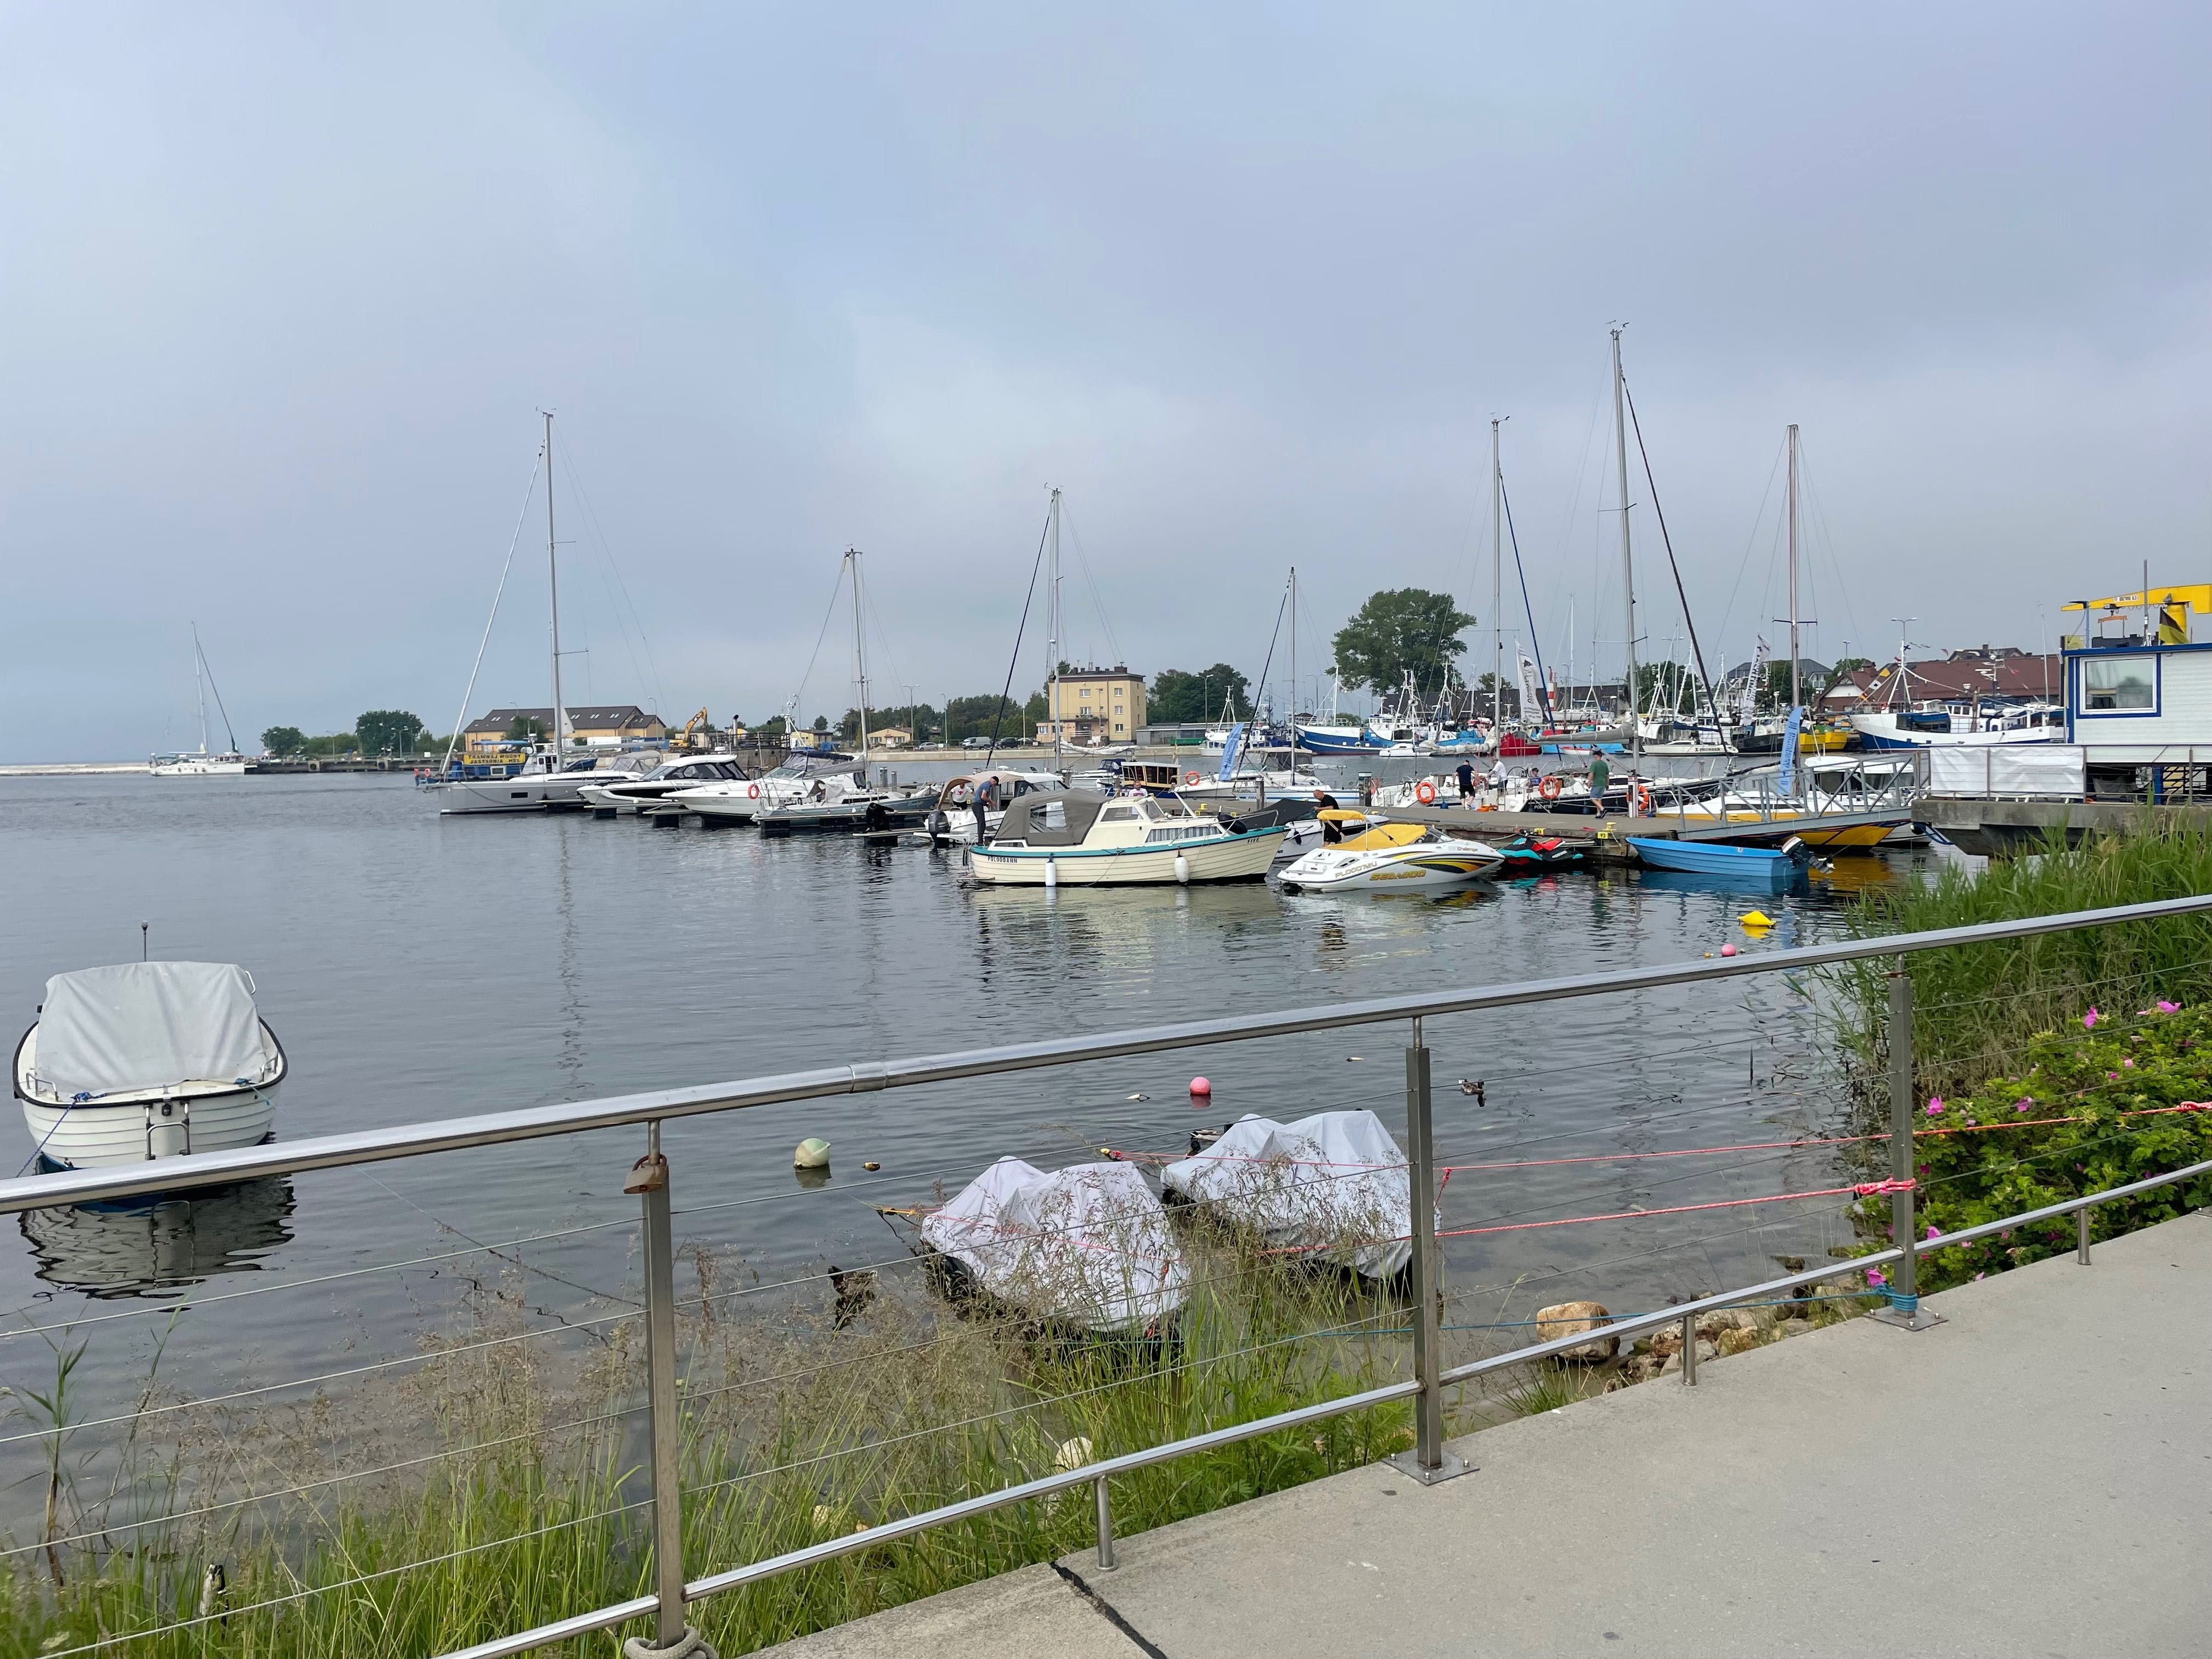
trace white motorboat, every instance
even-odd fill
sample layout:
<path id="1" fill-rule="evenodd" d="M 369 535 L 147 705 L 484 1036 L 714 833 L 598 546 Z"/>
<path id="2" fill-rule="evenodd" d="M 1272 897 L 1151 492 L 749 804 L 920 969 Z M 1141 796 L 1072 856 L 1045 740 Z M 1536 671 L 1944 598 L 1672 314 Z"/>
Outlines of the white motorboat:
<path id="1" fill-rule="evenodd" d="M 149 771 L 152 775 L 169 777 L 185 776 L 243 775 L 248 768 L 246 759 L 238 750 L 233 732 L 198 636 L 196 624 L 191 629 L 200 734 L 199 748 L 197 752 L 158 754 L 149 757 Z M 215 688 L 218 711 L 223 719 L 231 747 L 225 752 L 212 755 L 208 749 L 207 694 L 210 688 Z"/>
<path id="2" fill-rule="evenodd" d="M 231 964 L 163 961 L 82 969 L 51 977 L 38 1015 L 15 1050 L 12 1078 L 38 1157 L 66 1168 L 110 1165 L 257 1145 L 273 1129 L 275 1091 L 288 1070 L 285 1052 L 255 1007 L 253 981 L 246 969 Z"/>
<path id="3" fill-rule="evenodd" d="M 1019 798 L 1039 793 L 1063 793 L 1068 786 L 1057 773 L 1026 772 L 1001 768 L 958 775 L 945 781 L 925 823 L 923 832 L 934 845 L 965 845 L 989 838 L 1003 821 L 1006 807 Z M 975 807 L 976 790 L 987 781 L 994 786 L 998 805 L 985 809 L 981 835 Z"/>
<path id="4" fill-rule="evenodd" d="M 1441 836 L 1421 825 L 1385 823 L 1346 836 L 1342 842 L 1316 848 L 1282 868 L 1278 879 L 1285 891 L 1336 892 L 1352 890 L 1401 891 L 1455 886 L 1477 879 L 1504 860 L 1498 850 L 1481 842 Z M 1364 822 L 1363 815 L 1336 808 L 1318 815 L 1323 822 Z"/>
<path id="5" fill-rule="evenodd" d="M 961 1301 L 981 1292 L 1032 1319 L 1104 1336 L 1162 1336 L 1188 1297 L 1189 1272 L 1159 1200 L 1133 1165 L 1120 1162 L 1090 1163 L 1047 1173 L 1015 1157 L 1001 1158 L 917 1225 L 933 1274 L 950 1300 Z"/>
<path id="6" fill-rule="evenodd" d="M 1048 886 L 1201 883 L 1262 879 L 1288 830 L 1281 826 L 1248 830 L 1235 817 L 1225 821 L 1196 813 L 1179 800 L 1069 792 L 1028 796 L 1011 805 L 993 840 L 969 848 L 969 870 L 986 884 Z"/>
<path id="7" fill-rule="evenodd" d="M 592 771 L 576 790 L 580 801 L 596 812 L 635 815 L 641 809 L 685 789 L 702 787 L 713 781 L 746 781 L 751 775 L 731 756 L 706 756 L 672 761 L 664 754 L 657 769 L 626 781 Z"/>
<path id="8" fill-rule="evenodd" d="M 1286 1125 L 1255 1115 L 1239 1120 L 1190 1157 L 1165 1166 L 1160 1176 L 1170 1200 L 1205 1206 L 1216 1218 L 1253 1230 L 1271 1244 L 1338 1262 L 1370 1279 L 1388 1279 L 1401 1273 L 1410 1260 L 1410 1191 L 1407 1161 L 1376 1115 L 1364 1109 L 1322 1112 Z"/>
<path id="9" fill-rule="evenodd" d="M 860 762 L 849 754 L 795 754 L 757 778 L 732 779 L 683 788 L 665 798 L 669 804 L 708 817 L 752 822 L 761 813 L 798 804 L 830 804 L 866 791 Z"/>
<path id="10" fill-rule="evenodd" d="M 582 810 L 586 804 L 581 791 L 587 786 L 641 780 L 658 769 L 665 759 L 664 750 L 640 750 L 605 754 L 565 754 L 549 750 L 532 756 L 520 771 L 503 778 L 448 780 L 428 786 L 439 791 L 441 814 L 459 815 Z"/>

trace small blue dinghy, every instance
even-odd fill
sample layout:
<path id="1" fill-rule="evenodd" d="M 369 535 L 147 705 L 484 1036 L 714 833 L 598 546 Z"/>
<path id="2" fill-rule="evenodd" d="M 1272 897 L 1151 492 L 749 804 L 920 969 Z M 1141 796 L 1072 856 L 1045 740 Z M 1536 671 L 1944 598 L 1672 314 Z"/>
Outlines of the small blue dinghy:
<path id="1" fill-rule="evenodd" d="M 1640 860 L 1647 867 L 1714 878 L 1777 893 L 1788 890 L 1804 853 L 1803 844 L 1794 837 L 1781 848 L 1746 848 L 1719 843 L 1628 837 Z"/>

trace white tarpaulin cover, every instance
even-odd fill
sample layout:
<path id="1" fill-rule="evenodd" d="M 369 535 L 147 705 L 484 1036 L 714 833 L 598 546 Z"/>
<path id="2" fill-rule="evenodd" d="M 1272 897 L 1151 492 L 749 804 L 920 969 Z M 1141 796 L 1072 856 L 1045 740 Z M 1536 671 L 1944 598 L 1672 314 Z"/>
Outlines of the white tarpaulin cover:
<path id="1" fill-rule="evenodd" d="M 1080 1164 L 1048 1174 L 1011 1156 L 993 1164 L 948 1203 L 923 1219 L 919 1229 L 928 1243 L 970 1268 L 990 1293 L 1042 1317 L 1068 1320 L 1100 1333 L 1140 1332 L 1181 1307 L 1188 1291 L 1188 1273 L 1158 1198 L 1133 1166 L 1117 1161 Z"/>
<path id="2" fill-rule="evenodd" d="M 2079 799 L 2084 792 L 2084 751 L 2080 746 L 2024 742 L 2021 744 L 1938 745 L 1927 750 L 1929 793 L 1949 797 L 2055 797 Z"/>
<path id="3" fill-rule="evenodd" d="M 1163 1185 L 1194 1201 L 1210 1203 L 1280 1244 L 1310 1248 L 1373 1279 L 1395 1276 L 1410 1260 L 1410 1189 L 1407 1161 L 1379 1119 L 1369 1110 L 1323 1112 L 1286 1125 L 1252 1115 L 1236 1122 L 1211 1146 L 1162 1170 Z"/>
<path id="4" fill-rule="evenodd" d="M 62 1095 L 108 1095 L 198 1080 L 263 1079 L 272 1060 L 261 1033 L 250 981 L 243 969 L 231 964 L 164 961 L 89 969 L 56 975 L 48 981 L 38 1024 L 37 1073 Z"/>

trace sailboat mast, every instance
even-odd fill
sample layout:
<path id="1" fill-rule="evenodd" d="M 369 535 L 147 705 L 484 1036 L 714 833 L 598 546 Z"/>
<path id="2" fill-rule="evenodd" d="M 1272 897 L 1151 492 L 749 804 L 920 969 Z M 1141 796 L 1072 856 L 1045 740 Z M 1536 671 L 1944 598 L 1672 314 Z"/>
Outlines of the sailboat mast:
<path id="1" fill-rule="evenodd" d="M 555 532 L 553 478 L 552 414 L 544 410 L 548 540 L 549 588 L 550 601 L 550 648 L 553 751 L 556 767 L 564 752 L 564 736 L 567 725 L 561 677 L 561 651 L 558 630 L 557 556 Z"/>
<path id="2" fill-rule="evenodd" d="M 1621 327 L 1614 326 L 1611 331 L 1616 441 L 1617 474 L 1626 627 L 1626 697 L 1629 722 L 1629 753 L 1632 772 L 1641 754 L 1640 726 L 1638 719 L 1635 601 L 1629 511 L 1624 405 L 1624 385 L 1620 347 Z"/>
<path id="3" fill-rule="evenodd" d="M 1502 731 L 1502 698 L 1504 657 L 1502 621 L 1502 477 L 1500 445 L 1502 417 L 1492 421 L 1492 448 L 1493 636 L 1492 706 L 1493 743 Z"/>
<path id="4" fill-rule="evenodd" d="M 868 682 L 865 665 L 862 585 L 860 555 L 857 549 L 849 547 L 845 556 L 851 570 L 854 610 L 854 675 L 859 697 L 860 726 L 860 753 L 864 775 L 868 757 L 870 736 L 869 730 Z"/>
<path id="5" fill-rule="evenodd" d="M 1292 565 L 1290 570 L 1291 638 L 1290 642 L 1291 657 L 1290 665 L 1291 685 L 1288 714 L 1294 728 L 1297 713 L 1297 621 L 1296 567 Z M 1295 749 L 1295 730 L 1291 746 Z"/>
<path id="6" fill-rule="evenodd" d="M 204 651 L 197 637 L 196 623 L 191 627 L 194 647 L 196 687 L 200 733 L 199 753 L 204 756 L 208 753 L 208 728 L 205 713 L 206 700 Z"/>
<path id="7" fill-rule="evenodd" d="M 1793 709 L 1802 706 L 1800 640 L 1799 567 L 1799 426 L 1793 422 L 1788 426 L 1788 568 L 1791 704 Z"/>
<path id="8" fill-rule="evenodd" d="M 1051 490 L 1049 550 L 1050 564 L 1048 590 L 1049 652 L 1048 705 L 1054 732 L 1054 752 L 1055 769 L 1061 764 L 1064 720 L 1064 712 L 1060 706 L 1059 665 L 1061 653 L 1060 533 L 1061 490 L 1056 486 Z"/>

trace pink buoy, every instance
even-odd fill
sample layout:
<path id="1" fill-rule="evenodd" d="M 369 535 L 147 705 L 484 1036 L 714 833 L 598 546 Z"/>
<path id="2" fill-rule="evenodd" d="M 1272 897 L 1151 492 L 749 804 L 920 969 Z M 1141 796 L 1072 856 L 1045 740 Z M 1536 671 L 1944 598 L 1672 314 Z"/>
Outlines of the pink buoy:
<path id="1" fill-rule="evenodd" d="M 1732 957 L 1738 954 L 1737 950 L 1733 943 L 1723 944 L 1720 952 L 1721 956 L 1724 957 Z"/>
<path id="2" fill-rule="evenodd" d="M 1193 1079 L 1188 1086 L 1188 1091 L 1191 1095 L 1198 1097 L 1210 1097 L 1212 1091 L 1210 1081 L 1203 1075 Z"/>

